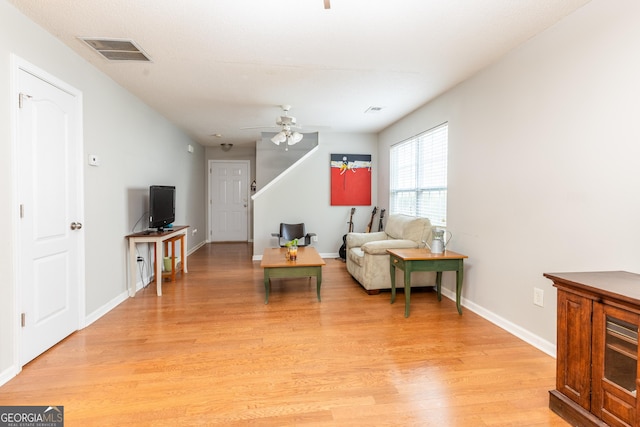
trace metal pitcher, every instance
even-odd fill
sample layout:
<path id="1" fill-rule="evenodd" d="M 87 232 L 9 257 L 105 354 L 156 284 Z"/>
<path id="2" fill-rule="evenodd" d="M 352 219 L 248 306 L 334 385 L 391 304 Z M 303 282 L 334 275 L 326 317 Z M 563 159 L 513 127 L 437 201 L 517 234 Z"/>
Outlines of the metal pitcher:
<path id="1" fill-rule="evenodd" d="M 452 233 L 444 229 L 434 228 L 432 230 L 432 240 L 431 244 L 424 241 L 425 245 L 430 249 L 431 253 L 436 254 L 442 254 L 446 250 L 446 246 L 451 239 Z"/>

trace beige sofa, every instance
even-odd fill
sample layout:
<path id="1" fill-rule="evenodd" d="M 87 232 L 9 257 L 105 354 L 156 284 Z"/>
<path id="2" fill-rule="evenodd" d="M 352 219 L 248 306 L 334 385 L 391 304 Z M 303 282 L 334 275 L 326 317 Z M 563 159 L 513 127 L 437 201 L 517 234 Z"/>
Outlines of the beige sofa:
<path id="1" fill-rule="evenodd" d="M 404 215 L 389 215 L 384 231 L 369 233 L 348 233 L 346 239 L 346 266 L 348 271 L 363 287 L 370 294 L 379 293 L 380 289 L 391 289 L 389 256 L 385 250 L 396 248 L 425 248 L 424 242 L 431 242 L 431 224 L 429 219 Z M 413 272 L 411 279 L 411 286 L 435 286 L 436 272 Z M 402 271 L 397 271 L 396 286 L 400 287 L 404 286 Z"/>

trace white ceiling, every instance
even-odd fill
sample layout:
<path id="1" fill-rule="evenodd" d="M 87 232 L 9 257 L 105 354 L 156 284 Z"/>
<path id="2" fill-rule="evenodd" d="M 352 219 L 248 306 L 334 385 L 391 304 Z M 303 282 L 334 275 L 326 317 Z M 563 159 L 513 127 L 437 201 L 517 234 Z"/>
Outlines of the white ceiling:
<path id="1" fill-rule="evenodd" d="M 252 144 L 259 138 L 261 129 L 245 130 L 241 128 L 274 125 L 282 104 L 292 104 L 291 114 L 311 132 L 317 125 L 330 132 L 378 132 L 443 92 L 464 80 L 583 5 L 590 0 L 331 0 L 331 9 L 324 10 L 323 0 L 84 0 L 7 0 L 87 60 L 162 114 L 203 145 L 217 145 L 221 143 Z M 102 37 L 134 40 L 150 57 L 152 62 L 107 62 L 77 37 Z M 377 114 L 364 114 L 372 106 L 384 108 Z"/>

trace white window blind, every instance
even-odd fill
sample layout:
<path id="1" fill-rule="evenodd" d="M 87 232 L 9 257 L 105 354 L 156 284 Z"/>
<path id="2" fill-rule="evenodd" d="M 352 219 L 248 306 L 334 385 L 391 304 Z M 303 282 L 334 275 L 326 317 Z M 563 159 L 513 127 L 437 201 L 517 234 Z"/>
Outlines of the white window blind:
<path id="1" fill-rule="evenodd" d="M 390 213 L 403 214 L 429 218 L 433 225 L 446 226 L 447 208 L 447 165 L 448 143 L 448 124 L 445 123 L 391 147 L 390 154 Z"/>

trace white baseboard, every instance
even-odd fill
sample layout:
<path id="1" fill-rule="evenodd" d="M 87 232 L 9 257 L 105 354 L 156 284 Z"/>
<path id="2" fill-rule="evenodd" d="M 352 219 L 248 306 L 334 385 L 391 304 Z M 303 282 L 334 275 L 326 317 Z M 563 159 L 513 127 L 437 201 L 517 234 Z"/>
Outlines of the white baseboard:
<path id="1" fill-rule="evenodd" d="M 16 376 L 21 372 L 21 368 L 15 365 L 12 365 L 7 368 L 4 371 L 0 372 L 0 386 L 4 385 L 6 383 L 12 379 Z"/>
<path id="2" fill-rule="evenodd" d="M 106 304 L 96 310 L 87 316 L 86 316 L 83 328 L 88 326 L 106 314 L 124 301 L 129 297 L 127 289 Z M 136 292 L 138 292 L 151 282 L 153 276 L 151 271 L 146 271 L 146 275 L 144 278 L 144 282 L 140 281 L 136 282 Z M 206 242 L 202 242 L 187 252 L 187 256 L 191 255 L 195 251 L 206 244 Z"/>
<path id="3" fill-rule="evenodd" d="M 85 317 L 84 327 L 87 327 L 116 307 L 121 303 L 125 301 L 128 297 L 128 291 L 126 290 L 111 300 L 107 303 Z M 138 286 L 142 287 L 142 283 L 138 283 L 136 287 L 136 291 L 139 289 Z"/>
<path id="4" fill-rule="evenodd" d="M 187 256 L 189 256 L 190 255 L 203 246 L 207 244 L 207 241 L 202 241 L 202 242 L 192 248 L 191 250 L 187 251 Z"/>
<path id="5" fill-rule="evenodd" d="M 552 343 L 511 322 L 480 306 L 474 303 L 469 301 L 462 297 L 461 300 L 461 305 L 501 328 L 554 358 L 556 357 L 556 346 Z M 455 292 L 442 287 L 442 295 L 454 301 L 456 300 Z"/>

